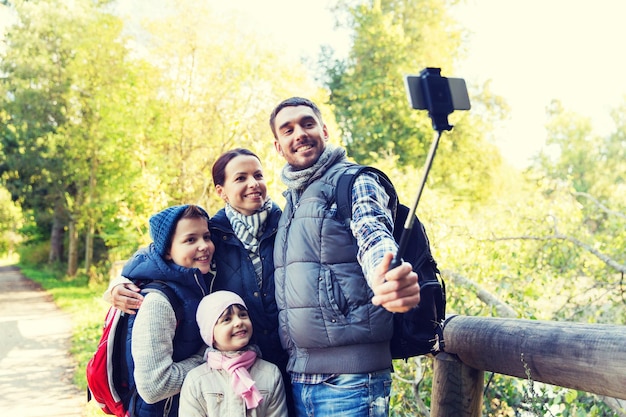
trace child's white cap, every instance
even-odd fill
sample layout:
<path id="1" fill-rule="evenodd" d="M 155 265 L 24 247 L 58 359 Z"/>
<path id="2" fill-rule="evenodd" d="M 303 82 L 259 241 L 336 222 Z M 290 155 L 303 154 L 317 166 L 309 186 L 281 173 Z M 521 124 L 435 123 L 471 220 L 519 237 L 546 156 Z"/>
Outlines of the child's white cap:
<path id="1" fill-rule="evenodd" d="M 241 305 L 247 309 L 245 303 L 241 297 L 233 292 L 220 290 L 212 293 L 204 297 L 199 304 L 196 315 L 196 319 L 200 330 L 201 337 L 208 346 L 212 347 L 214 342 L 213 335 L 213 331 L 214 327 L 222 313 L 230 306 L 236 304 Z"/>

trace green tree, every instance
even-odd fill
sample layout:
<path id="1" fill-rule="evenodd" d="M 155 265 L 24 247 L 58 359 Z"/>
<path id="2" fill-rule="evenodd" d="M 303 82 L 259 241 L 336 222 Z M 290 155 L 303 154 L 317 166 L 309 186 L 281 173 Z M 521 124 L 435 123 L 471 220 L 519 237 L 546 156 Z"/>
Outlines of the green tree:
<path id="1" fill-rule="evenodd" d="M 146 120 L 145 112 L 153 107 L 144 105 L 151 96 L 145 82 L 145 66 L 127 63 L 128 52 L 120 36 L 122 25 L 119 19 L 94 6 L 90 1 L 77 2 L 70 7 L 60 6 L 55 2 L 16 2 L 19 21 L 8 34 L 8 46 L 2 62 L 4 77 L 2 143 L 3 157 L 2 172 L 4 180 L 16 200 L 35 213 L 38 226 L 44 230 L 50 226 L 50 261 L 62 261 L 64 231 L 68 230 L 68 274 L 73 275 L 77 272 L 80 234 L 84 236 L 85 269 L 89 271 L 94 255 L 94 240 L 97 234 L 103 239 L 116 234 L 108 219 L 117 213 L 116 194 L 127 195 L 140 166 L 132 151 L 138 148 L 137 141 L 146 129 L 136 122 Z"/>
<path id="2" fill-rule="evenodd" d="M 16 246 L 23 240 L 19 230 L 24 226 L 24 220 L 21 209 L 12 199 L 8 191 L 4 188 L 0 188 L 0 253 L 11 259 L 16 250 Z"/>
<path id="3" fill-rule="evenodd" d="M 214 193 L 210 170 L 216 158 L 226 150 L 236 147 L 247 147 L 259 155 L 267 172 L 277 171 L 282 163 L 273 148 L 268 121 L 271 109 L 282 99 L 297 94 L 312 96 L 319 94 L 317 89 L 307 77 L 303 66 L 287 59 L 279 46 L 261 39 L 235 16 L 218 14 L 208 5 L 194 1 L 170 2 L 164 16 L 143 21 L 143 33 L 149 34 L 145 43 L 145 57 L 160 69 L 163 75 L 159 89 L 159 94 L 164 106 L 161 117 L 164 129 L 156 133 L 146 154 L 153 166 L 158 166 L 164 203 L 196 202 L 214 211 L 223 206 Z M 277 177 L 269 176 L 271 196 L 278 198 L 283 187 Z"/>
<path id="4" fill-rule="evenodd" d="M 330 102 L 340 127 L 343 141 L 350 154 L 357 162 L 371 164 L 390 153 L 398 156 L 398 163 L 404 167 L 421 168 L 434 139 L 431 123 L 426 113 L 410 109 L 403 79 L 406 74 L 413 74 L 426 67 L 441 67 L 444 76 L 454 73 L 454 61 L 461 53 L 462 30 L 450 15 L 449 9 L 455 2 L 442 2 L 430 0 L 369 0 L 354 2 L 340 2 L 336 10 L 353 32 L 353 44 L 347 58 L 332 60 L 332 51 L 326 50 L 322 59 L 326 73 L 324 81 L 331 91 Z M 464 114 L 452 114 L 450 119 L 455 128 L 445 136 L 440 145 L 431 180 L 432 185 L 451 188 L 461 198 L 486 198 L 493 186 L 501 159 L 496 148 L 484 138 L 492 127 L 488 122 L 499 116 L 500 101 L 474 87 L 477 104 L 483 109 L 483 120 Z"/>
<path id="5" fill-rule="evenodd" d="M 561 315 L 592 321 L 613 321 L 624 322 L 622 276 L 626 269 L 626 237 L 623 232 L 626 222 L 626 190 L 624 179 L 626 174 L 624 136 L 624 119 L 620 115 L 620 107 L 614 111 L 615 131 L 603 137 L 594 133 L 589 119 L 564 109 L 560 103 L 555 101 L 550 105 L 548 126 L 550 150 L 539 155 L 534 164 L 534 175 L 548 177 L 542 181 L 542 189 L 548 199 L 559 193 L 562 199 L 569 199 L 574 206 L 572 210 L 555 218 L 560 228 L 550 235 L 559 238 L 564 242 L 559 245 L 561 257 L 566 254 L 578 254 L 576 260 L 565 258 L 566 269 L 578 278 L 586 278 L 588 293 L 574 298 L 570 307 L 560 310 Z M 598 300 L 600 296 L 605 303 L 614 305 L 615 309 L 589 311 L 589 301 Z M 563 229 L 563 223 L 572 218 L 572 213 L 577 213 L 576 221 L 571 230 Z M 564 251 L 564 245 L 570 248 Z"/>
<path id="6" fill-rule="evenodd" d="M 64 66 L 73 54 L 71 46 L 62 41 L 51 22 L 56 21 L 60 28 L 67 24 L 70 10 L 43 2 L 39 4 L 17 1 L 15 5 L 20 21 L 6 36 L 7 48 L 3 55 L 1 64 L 3 93 L 1 98 L 3 111 L 0 125 L 3 157 L 1 169 L 3 180 L 15 201 L 19 202 L 25 209 L 33 209 L 37 223 L 40 227 L 50 230 L 50 262 L 60 261 L 62 256 L 63 228 L 67 220 L 67 214 L 63 204 L 64 183 L 62 173 L 62 160 L 54 157 L 55 149 L 54 136 L 67 119 L 66 109 L 67 101 L 66 94 L 72 84 Z"/>
<path id="7" fill-rule="evenodd" d="M 547 144 L 553 150 L 554 156 L 543 151 L 539 156 L 539 164 L 550 178 L 565 180 L 569 181 L 578 192 L 588 192 L 595 181 L 596 172 L 590 169 L 599 158 L 601 151 L 599 138 L 594 136 L 590 119 L 565 110 L 559 101 L 553 101 L 547 110 L 549 119 L 547 126 L 548 134 Z"/>
<path id="8" fill-rule="evenodd" d="M 321 91 L 308 80 L 302 66 L 287 59 L 279 48 L 259 40 L 256 34 L 241 30 L 234 17 L 217 16 L 210 8 L 196 2 L 172 1 L 167 13 L 138 28 L 135 21 L 127 21 L 129 37 L 122 37 L 122 20 L 86 0 L 66 10 L 52 1 L 15 3 L 19 24 L 11 28 L 2 62 L 2 136 L 2 176 L 14 199 L 33 212 L 43 236 L 50 236 L 51 261 L 63 261 L 64 243 L 68 242 L 68 273 L 76 273 L 79 254 L 84 250 L 85 270 L 108 254 L 111 261 L 124 258 L 146 241 L 147 218 L 168 204 L 192 202 L 216 209 L 222 205 L 213 194 L 209 168 L 220 153 L 235 146 L 249 147 L 260 155 L 268 171 L 278 171 L 283 164 L 272 148 L 268 119 L 272 106 L 285 97 L 298 94 L 314 97 Z M 279 198 L 282 185 L 272 177 L 269 184 L 275 198 Z"/>

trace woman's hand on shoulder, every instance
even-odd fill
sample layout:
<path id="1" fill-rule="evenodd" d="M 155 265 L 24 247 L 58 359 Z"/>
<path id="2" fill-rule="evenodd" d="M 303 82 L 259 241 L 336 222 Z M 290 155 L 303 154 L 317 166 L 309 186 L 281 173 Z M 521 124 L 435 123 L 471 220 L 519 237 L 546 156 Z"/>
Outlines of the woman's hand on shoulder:
<path id="1" fill-rule="evenodd" d="M 144 297 L 140 293 L 140 288 L 131 282 L 117 285 L 111 289 L 112 303 L 113 306 L 128 314 L 136 314 L 136 310 L 140 308 L 142 302 Z"/>

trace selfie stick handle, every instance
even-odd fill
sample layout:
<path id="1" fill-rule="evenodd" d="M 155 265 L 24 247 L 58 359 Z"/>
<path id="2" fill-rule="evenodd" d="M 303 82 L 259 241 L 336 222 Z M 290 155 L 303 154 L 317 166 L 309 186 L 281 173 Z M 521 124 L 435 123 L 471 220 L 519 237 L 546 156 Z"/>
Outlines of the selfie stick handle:
<path id="1" fill-rule="evenodd" d="M 415 201 L 411 207 L 406 219 L 400 241 L 398 250 L 389 268 L 392 269 L 398 266 L 402 263 L 402 258 L 407 248 L 411 230 L 414 222 L 416 209 L 422 194 L 438 145 L 442 133 L 441 129 L 440 131 L 436 131 L 435 138 L 430 148 L 424 168 L 423 174 Z"/>

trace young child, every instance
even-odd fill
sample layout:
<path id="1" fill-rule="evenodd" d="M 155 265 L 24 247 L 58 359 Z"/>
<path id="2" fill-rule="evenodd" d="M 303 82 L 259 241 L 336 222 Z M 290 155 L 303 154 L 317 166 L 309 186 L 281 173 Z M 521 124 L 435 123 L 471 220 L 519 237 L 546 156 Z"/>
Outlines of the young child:
<path id="1" fill-rule="evenodd" d="M 228 291 L 217 291 L 201 299 L 196 316 L 201 335 L 208 347 L 205 356 L 206 362 L 189 372 L 185 378 L 181 392 L 179 415 L 186 417 L 218 417 L 223 416 L 272 417 L 276 416 L 287 417 L 287 410 L 284 387 L 280 371 L 277 366 L 260 358 L 257 346 L 250 343 L 253 331 L 252 324 L 244 301 L 235 293 Z"/>
<path id="2" fill-rule="evenodd" d="M 124 266 L 122 275 L 134 282 L 156 280 L 163 282 L 172 291 L 181 304 L 180 315 L 176 315 L 173 305 L 163 293 L 151 292 L 146 294 L 140 310 L 129 318 L 129 328 L 132 333 L 131 354 L 128 361 L 132 368 L 129 372 L 130 382 L 136 384 L 138 396 L 131 401 L 131 415 L 137 417 L 167 416 L 178 417 L 178 399 L 185 375 L 202 363 L 205 346 L 195 319 L 197 308 L 204 295 L 209 293 L 210 282 L 213 276 L 211 266 L 215 249 L 208 226 L 209 217 L 205 210 L 196 205 L 179 205 L 167 208 L 149 218 L 150 232 L 153 242 L 146 248 L 140 249 Z"/>

